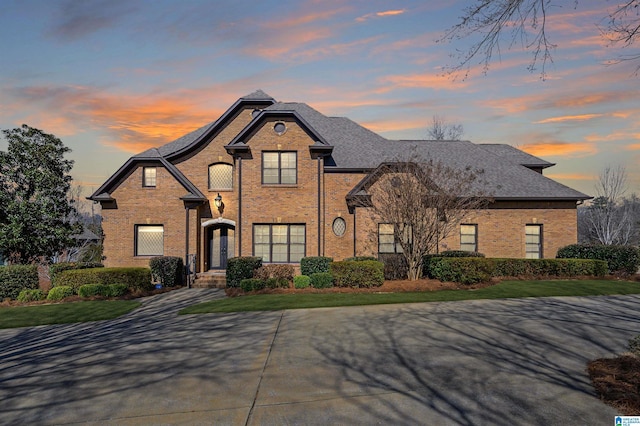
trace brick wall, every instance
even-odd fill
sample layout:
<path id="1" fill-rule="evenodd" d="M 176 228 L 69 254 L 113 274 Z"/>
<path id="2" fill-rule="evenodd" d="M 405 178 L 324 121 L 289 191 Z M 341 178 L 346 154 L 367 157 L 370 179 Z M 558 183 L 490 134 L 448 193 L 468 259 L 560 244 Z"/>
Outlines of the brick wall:
<path id="1" fill-rule="evenodd" d="M 148 266 L 149 256 L 134 256 L 135 225 L 143 225 L 147 224 L 164 226 L 164 255 L 184 257 L 185 251 L 185 212 L 184 205 L 180 197 L 186 194 L 186 190 L 162 167 L 157 167 L 157 180 L 155 188 L 142 188 L 142 167 L 138 167 L 111 195 L 117 200 L 118 209 L 102 209 L 103 228 L 105 236 L 104 245 L 105 266 Z M 192 211 L 190 215 L 190 235 L 195 236 L 197 221 L 196 214 Z M 190 252 L 195 252 L 196 248 L 195 238 L 191 238 Z"/>

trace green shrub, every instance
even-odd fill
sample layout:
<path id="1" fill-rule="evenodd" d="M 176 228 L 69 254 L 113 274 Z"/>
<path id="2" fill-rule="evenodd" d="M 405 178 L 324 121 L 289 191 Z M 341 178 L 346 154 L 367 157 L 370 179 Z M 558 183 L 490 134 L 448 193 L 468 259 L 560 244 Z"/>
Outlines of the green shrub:
<path id="1" fill-rule="evenodd" d="M 593 259 L 606 261 L 608 264 L 609 273 L 614 274 L 631 275 L 636 273 L 640 267 L 640 248 L 629 246 L 599 245 L 593 245 L 573 244 L 559 249 L 556 258 Z"/>
<path id="2" fill-rule="evenodd" d="M 61 300 L 67 297 L 73 296 L 76 294 L 74 290 L 71 286 L 64 286 L 60 286 L 54 287 L 50 289 L 47 296 L 47 300 L 56 301 Z"/>
<path id="3" fill-rule="evenodd" d="M 52 282 L 53 282 L 57 274 L 64 271 L 68 270 L 79 269 L 84 269 L 101 268 L 105 266 L 101 263 L 95 262 L 59 262 L 61 263 L 56 263 L 49 266 L 49 275 Z"/>
<path id="4" fill-rule="evenodd" d="M 70 286 L 76 290 L 81 286 L 87 284 L 101 284 L 105 285 L 116 284 L 125 284 L 130 290 L 149 290 L 153 289 L 153 285 L 151 281 L 151 273 L 150 269 L 141 267 L 128 267 L 124 268 L 106 268 L 84 269 L 67 270 L 57 274 L 53 284 L 54 288 L 60 285 Z"/>
<path id="5" fill-rule="evenodd" d="M 258 269 L 262 264 L 262 258 L 258 257 L 236 257 L 228 259 L 226 274 L 226 279 L 227 287 L 236 288 L 240 287 L 240 284 L 243 279 L 253 278 L 254 270 Z"/>
<path id="6" fill-rule="evenodd" d="M 312 273 L 309 277 L 311 281 L 310 284 L 313 288 L 320 289 L 333 287 L 333 277 L 330 272 L 321 272 L 317 273 Z"/>
<path id="7" fill-rule="evenodd" d="M 182 285 L 184 281 L 184 265 L 181 257 L 169 256 L 157 256 L 159 257 L 154 257 L 149 260 L 149 264 L 153 281 L 161 284 L 166 287 L 173 287 Z"/>
<path id="8" fill-rule="evenodd" d="M 330 271 L 333 278 L 334 285 L 340 287 L 376 287 L 381 286 L 384 282 L 384 263 L 377 261 L 343 261 L 330 263 Z"/>
<path id="9" fill-rule="evenodd" d="M 460 250 L 448 250 L 440 253 L 436 256 L 445 257 L 456 257 L 458 258 L 463 257 L 461 258 L 470 257 L 485 257 L 484 253 L 466 251 Z"/>
<path id="10" fill-rule="evenodd" d="M 7 298 L 12 299 L 16 299 L 22 290 L 29 289 L 38 289 L 39 285 L 39 279 L 36 265 L 9 265 L 7 266 L 0 266 L 0 301 L 1 301 Z"/>
<path id="11" fill-rule="evenodd" d="M 267 264 L 269 265 L 264 265 L 255 270 L 253 277 L 261 279 L 266 280 L 270 278 L 285 279 L 289 282 L 293 281 L 295 270 L 293 266 L 288 264 Z"/>
<path id="12" fill-rule="evenodd" d="M 299 276 L 295 276 L 293 281 L 294 283 L 294 288 L 298 289 L 302 289 L 307 288 L 309 287 L 311 283 L 311 279 L 309 276 L 305 275 L 297 275 Z"/>
<path id="13" fill-rule="evenodd" d="M 581 276 L 590 276 L 601 277 L 605 275 L 607 271 L 607 266 L 606 262 L 598 260 L 580 259 L 493 259 L 495 265 L 495 269 L 493 275 L 499 277 L 558 277 L 567 278 Z"/>
<path id="14" fill-rule="evenodd" d="M 105 286 L 105 292 L 104 296 L 109 297 L 120 297 L 125 295 L 128 291 L 128 286 L 125 284 L 110 284 Z"/>
<path id="15" fill-rule="evenodd" d="M 431 278 L 439 279 L 441 281 L 448 281 L 460 283 L 466 285 L 489 281 L 495 268 L 495 265 L 492 259 L 487 259 L 479 257 L 435 257 L 430 259 L 431 262 L 429 268 Z"/>
<path id="16" fill-rule="evenodd" d="M 316 256 L 314 257 L 305 257 L 301 259 L 300 266 L 301 270 L 301 274 L 309 276 L 314 273 L 329 272 L 329 266 L 333 260 L 331 257 Z"/>
<path id="17" fill-rule="evenodd" d="M 266 280 L 266 284 L 267 288 L 273 289 L 280 288 L 289 288 L 290 286 L 290 281 L 284 278 L 277 278 L 273 277 Z"/>
<path id="18" fill-rule="evenodd" d="M 445 281 L 450 281 L 465 284 L 470 284 L 487 281 L 492 277 L 540 278 L 545 277 L 556 277 L 567 278 L 579 276 L 591 276 L 602 277 L 606 272 L 606 262 L 596 260 L 574 259 L 493 259 L 468 257 L 464 258 L 450 257 L 429 257 L 429 266 L 425 268 L 429 273 L 428 277 Z"/>
<path id="19" fill-rule="evenodd" d="M 39 301 L 44 299 L 45 297 L 44 293 L 39 289 L 23 289 L 16 298 L 20 302 L 26 302 Z"/>
<path id="20" fill-rule="evenodd" d="M 379 260 L 375 257 L 371 256 L 354 256 L 356 257 L 351 257 L 343 259 L 345 261 L 374 261 Z"/>
<path id="21" fill-rule="evenodd" d="M 266 281 L 261 279 L 255 278 L 249 278 L 247 279 L 243 279 L 240 283 L 240 287 L 244 292 L 248 292 L 260 290 L 266 288 Z"/>
<path id="22" fill-rule="evenodd" d="M 397 280 L 406 279 L 408 275 L 409 267 L 406 258 L 403 254 L 386 253 L 379 255 L 379 259 L 384 265 L 384 278 L 388 280 Z"/>
<path id="23" fill-rule="evenodd" d="M 101 284 L 86 284 L 79 287 L 77 292 L 80 297 L 85 297 L 104 296 L 107 291 L 106 286 Z"/>

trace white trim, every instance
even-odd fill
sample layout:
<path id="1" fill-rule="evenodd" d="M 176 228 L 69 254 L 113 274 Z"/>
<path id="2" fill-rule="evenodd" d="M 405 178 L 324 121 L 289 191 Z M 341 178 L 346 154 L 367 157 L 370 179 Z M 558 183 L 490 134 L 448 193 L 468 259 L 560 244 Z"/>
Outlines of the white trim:
<path id="1" fill-rule="evenodd" d="M 224 224 L 235 227 L 236 226 L 236 222 L 228 219 L 223 218 L 219 217 L 221 218 L 211 219 L 206 221 L 201 224 L 202 227 L 207 227 L 213 225 L 220 224 Z"/>

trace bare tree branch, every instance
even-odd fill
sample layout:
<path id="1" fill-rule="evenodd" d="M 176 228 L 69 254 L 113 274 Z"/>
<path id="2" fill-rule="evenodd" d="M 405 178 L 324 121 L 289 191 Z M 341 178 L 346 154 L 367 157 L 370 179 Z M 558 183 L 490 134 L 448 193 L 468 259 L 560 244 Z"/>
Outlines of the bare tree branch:
<path id="1" fill-rule="evenodd" d="M 400 245 L 409 269 L 408 278 L 413 281 L 421 276 L 423 256 L 435 252 L 440 241 L 446 238 L 452 231 L 457 229 L 463 218 L 476 213 L 478 209 L 486 206 L 490 199 L 478 189 L 478 181 L 481 171 L 471 169 L 455 170 L 441 163 L 415 157 L 407 160 L 384 164 L 376 171 L 380 177 L 366 189 L 370 197 L 362 204 L 376 223 L 393 224 L 396 243 Z"/>
<path id="2" fill-rule="evenodd" d="M 551 40 L 547 32 L 548 17 L 553 8 L 558 8 L 570 3 L 574 8 L 578 7 L 578 0 L 476 0 L 473 5 L 465 8 L 459 22 L 444 33 L 438 42 L 452 42 L 479 36 L 479 40 L 475 42 L 467 49 L 451 56 L 456 58 L 457 64 L 447 68 L 448 73 L 455 74 L 464 71 L 465 78 L 477 58 L 486 74 L 495 55 L 500 56 L 502 40 L 507 40 L 509 49 L 520 43 L 523 50 L 531 51 L 532 59 L 528 67 L 529 71 L 535 71 L 539 65 L 541 78 L 546 79 L 547 65 L 553 62 L 552 53 L 557 46 Z M 624 48 L 630 48 L 640 37 L 640 0 L 625 0 L 622 4 L 617 6 L 604 18 L 605 28 L 601 30 L 602 36 L 613 45 L 620 45 Z M 640 53 L 633 53 L 628 55 L 623 55 L 613 62 L 640 60 Z M 640 69 L 638 64 L 636 75 Z"/>
<path id="3" fill-rule="evenodd" d="M 427 130 L 428 139 L 439 140 L 461 140 L 461 138 L 464 133 L 464 129 L 462 124 L 453 123 L 449 123 L 442 117 L 434 115 L 432 119 L 432 124 Z"/>

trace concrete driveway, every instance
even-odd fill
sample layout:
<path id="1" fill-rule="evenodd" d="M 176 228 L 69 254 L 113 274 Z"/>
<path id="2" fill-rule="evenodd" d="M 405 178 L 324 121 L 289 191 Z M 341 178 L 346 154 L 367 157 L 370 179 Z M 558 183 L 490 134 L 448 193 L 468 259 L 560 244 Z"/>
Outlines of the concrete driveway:
<path id="1" fill-rule="evenodd" d="M 150 298 L 140 310 L 114 321 L 0 330 L 0 424 L 273 424 L 354 424 L 593 425 L 612 424 L 616 412 L 596 399 L 584 369 L 588 360 L 625 351 L 628 339 L 640 333 L 640 296 L 527 299 L 504 301 L 479 301 L 295 310 L 282 312 L 176 316 L 177 310 L 195 302 L 224 296 L 220 290 L 184 289 Z"/>

